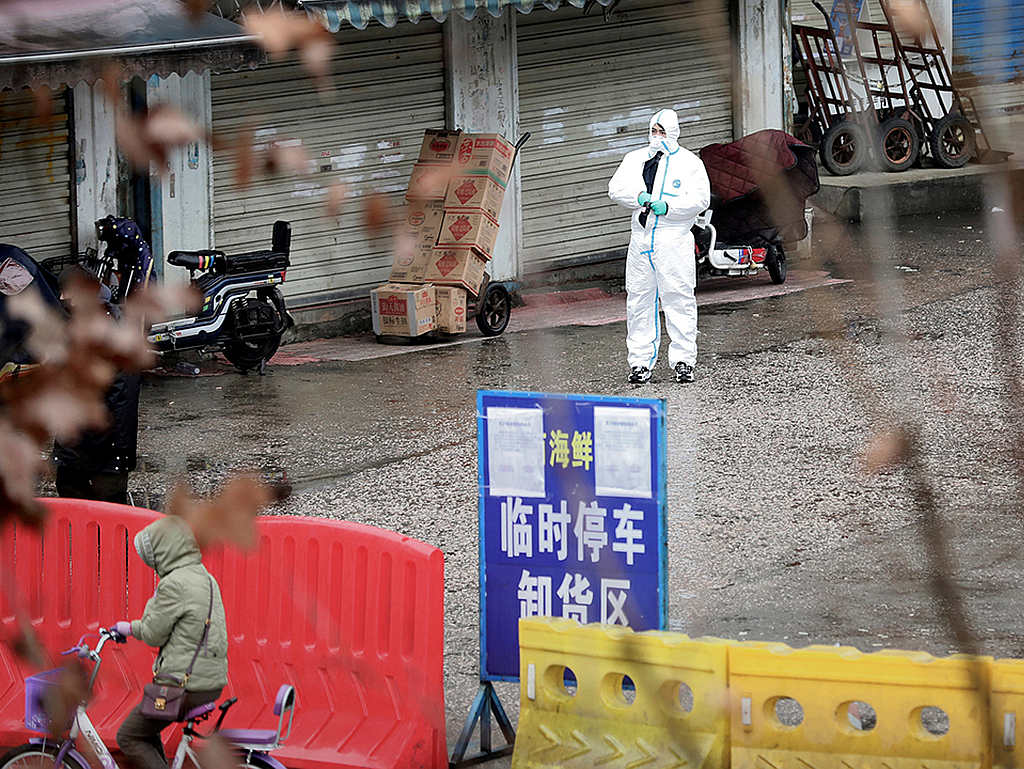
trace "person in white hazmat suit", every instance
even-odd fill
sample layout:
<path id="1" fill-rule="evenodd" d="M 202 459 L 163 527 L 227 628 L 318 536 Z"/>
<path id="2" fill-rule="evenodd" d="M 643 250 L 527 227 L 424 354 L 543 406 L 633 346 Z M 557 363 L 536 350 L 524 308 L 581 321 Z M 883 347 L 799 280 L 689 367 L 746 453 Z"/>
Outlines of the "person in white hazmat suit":
<path id="1" fill-rule="evenodd" d="M 671 341 L 668 352 L 668 360 L 678 382 L 693 382 L 697 351 L 697 307 L 695 298 L 696 268 L 693 237 L 690 231 L 696 219 L 710 204 L 710 184 L 703 164 L 698 156 L 679 146 L 679 121 L 675 111 L 667 109 L 658 112 L 650 119 L 649 147 L 627 153 L 609 183 L 609 197 L 615 202 L 633 211 L 630 240 L 626 260 L 628 382 L 639 385 L 649 381 L 659 352 L 660 330 L 659 306 L 663 308 Z"/>

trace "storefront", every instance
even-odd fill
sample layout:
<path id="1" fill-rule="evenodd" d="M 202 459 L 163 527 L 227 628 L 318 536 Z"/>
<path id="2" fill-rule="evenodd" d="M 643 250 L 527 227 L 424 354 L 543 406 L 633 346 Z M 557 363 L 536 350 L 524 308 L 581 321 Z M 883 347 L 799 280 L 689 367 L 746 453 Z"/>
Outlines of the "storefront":
<path id="1" fill-rule="evenodd" d="M 390 235 L 385 230 L 375 235 L 367 231 L 362 210 L 368 195 L 379 194 L 398 204 L 403 195 L 425 131 L 445 124 L 444 60 L 441 25 L 429 19 L 416 24 L 400 23 L 391 30 L 375 23 L 363 31 L 348 27 L 337 32 L 329 92 L 320 92 L 299 62 L 269 64 L 252 71 L 214 75 L 211 80 L 212 124 L 217 135 L 228 136 L 252 129 L 257 151 L 274 144 L 302 147 L 312 165 L 301 173 L 263 175 L 244 185 L 239 182 L 236 156 L 228 148 L 215 154 L 213 168 L 213 225 L 215 246 L 229 252 L 266 248 L 275 219 L 292 222 L 292 264 L 283 290 L 292 308 L 360 296 L 387 279 L 391 265 Z M 328 216 L 327 198 L 333 186 L 341 184 L 346 197 L 339 216 Z"/>
<path id="2" fill-rule="evenodd" d="M 523 268 L 526 275 L 622 256 L 629 238 L 623 213 L 608 200 L 607 185 L 624 153 L 644 145 L 650 116 L 661 107 L 678 111 L 681 127 L 680 144 L 693 152 L 710 143 L 731 141 L 734 127 L 731 22 L 727 0 L 682 3 L 662 0 L 623 0 L 606 16 L 599 6 L 586 15 L 581 9 L 565 7 L 553 13 L 535 12 L 517 19 L 519 127 L 533 135 L 522 156 L 523 234 Z"/>

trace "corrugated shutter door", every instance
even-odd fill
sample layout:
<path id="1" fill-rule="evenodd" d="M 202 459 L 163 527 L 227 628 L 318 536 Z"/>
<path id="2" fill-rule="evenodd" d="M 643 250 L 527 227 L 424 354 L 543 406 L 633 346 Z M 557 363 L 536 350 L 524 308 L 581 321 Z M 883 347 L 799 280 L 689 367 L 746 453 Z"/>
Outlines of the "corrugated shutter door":
<path id="1" fill-rule="evenodd" d="M 416 25 L 403 23 L 390 30 L 376 25 L 363 31 L 346 30 L 336 35 L 337 45 L 332 65 L 333 93 L 321 96 L 303 68 L 295 62 L 266 65 L 254 71 L 214 75 L 211 82 L 214 132 L 230 134 L 246 127 L 254 128 L 257 145 L 274 141 L 301 143 L 317 170 L 311 175 L 261 177 L 243 189 L 237 182 L 233 153 L 219 150 L 214 157 L 214 246 L 227 252 L 269 248 L 272 223 L 279 218 L 292 223 L 292 266 L 282 290 L 295 307 L 357 295 L 388 278 L 391 262 L 389 235 L 370 237 L 363 225 L 362 202 L 371 192 L 383 193 L 398 201 L 402 198 L 426 128 L 444 126 L 443 48 L 440 24 L 425 20 Z M 344 183 L 350 196 L 339 217 L 326 217 L 326 193 L 337 182 Z"/>
<path id="2" fill-rule="evenodd" d="M 71 197 L 71 181 L 69 173 L 69 118 L 66 92 L 57 93 L 53 100 L 50 122 L 42 121 L 36 116 L 37 109 L 31 90 L 0 92 L 0 241 L 23 249 L 38 261 L 51 257 L 72 254 Z"/>
<path id="3" fill-rule="evenodd" d="M 726 0 L 703 0 L 699 2 L 660 2 L 656 0 L 623 0 L 606 22 L 598 6 L 588 15 L 571 6 L 552 13 L 541 10 L 517 18 L 521 131 L 534 134 L 525 147 L 522 162 L 524 241 L 523 261 L 525 273 L 547 271 L 621 254 L 628 241 L 628 217 L 607 198 L 607 185 L 624 153 L 645 145 L 649 118 L 658 108 L 673 107 L 681 114 L 681 144 L 694 151 L 709 143 L 731 140 L 733 119 L 729 13 Z"/>
<path id="4" fill-rule="evenodd" d="M 994 115 L 1020 112 L 1024 107 L 1024 5 L 1018 0 L 953 0 L 953 15 L 954 54 L 952 61 L 957 86 L 968 90 L 974 97 L 983 114 Z"/>

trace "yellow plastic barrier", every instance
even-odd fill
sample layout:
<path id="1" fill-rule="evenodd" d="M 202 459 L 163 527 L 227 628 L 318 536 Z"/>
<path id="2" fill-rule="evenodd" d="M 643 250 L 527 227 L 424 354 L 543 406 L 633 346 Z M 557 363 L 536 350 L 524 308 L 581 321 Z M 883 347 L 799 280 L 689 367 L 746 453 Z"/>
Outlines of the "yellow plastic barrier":
<path id="1" fill-rule="evenodd" d="M 725 767 L 728 761 L 727 654 L 729 642 L 710 639 L 698 641 L 681 634 L 656 632 L 636 633 L 624 628 L 597 625 L 581 626 L 570 619 L 521 619 L 519 627 L 520 649 L 521 710 L 512 769 L 545 769 L 552 766 L 567 769 L 692 769 Z"/>
<path id="2" fill-rule="evenodd" d="M 795 650 L 781 644 L 745 643 L 729 647 L 729 679 L 731 706 L 731 768 L 859 769 L 865 767 L 897 769 L 946 769 L 989 766 L 989 733 L 985 715 L 986 681 L 992 663 L 990 657 L 976 660 L 962 656 L 939 659 L 925 653 L 890 651 L 865 654 L 853 648 L 816 646 Z M 975 687 L 980 670 L 982 696 Z"/>
<path id="3" fill-rule="evenodd" d="M 991 750 L 993 769 L 1017 769 L 1024 765 L 1024 736 L 1021 731 L 1024 726 L 1024 660 L 1013 660 L 996 660 L 991 666 L 991 697 L 990 702 L 991 724 L 990 731 L 992 739 Z"/>

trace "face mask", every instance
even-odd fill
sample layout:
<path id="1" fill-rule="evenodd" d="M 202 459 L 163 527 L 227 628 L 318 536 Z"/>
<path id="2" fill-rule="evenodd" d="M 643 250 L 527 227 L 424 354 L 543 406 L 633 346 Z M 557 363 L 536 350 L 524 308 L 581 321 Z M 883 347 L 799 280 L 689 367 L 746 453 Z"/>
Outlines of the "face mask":
<path id="1" fill-rule="evenodd" d="M 664 143 L 666 141 L 666 137 L 651 134 L 649 138 L 649 149 L 653 151 L 664 151 L 663 141 Z"/>

